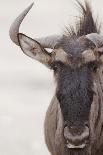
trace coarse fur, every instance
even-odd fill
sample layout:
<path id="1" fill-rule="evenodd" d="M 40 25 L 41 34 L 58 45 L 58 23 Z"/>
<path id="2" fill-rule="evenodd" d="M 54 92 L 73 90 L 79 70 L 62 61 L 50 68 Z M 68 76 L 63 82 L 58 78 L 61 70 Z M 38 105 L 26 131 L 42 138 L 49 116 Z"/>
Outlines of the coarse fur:
<path id="1" fill-rule="evenodd" d="M 81 2 L 77 0 L 76 1 L 75 0 L 76 4 L 77 7 L 80 12 L 80 17 L 77 17 L 77 21 L 75 23 L 75 27 L 70 25 L 71 26 L 66 27 L 66 31 L 65 32 L 67 33 L 64 33 L 68 36 L 73 38 L 73 36 L 77 36 L 78 37 L 92 33 L 100 33 L 100 25 L 97 20 L 94 20 L 91 8 L 90 3 L 88 0 L 84 0 L 81 4 Z M 84 5 L 83 3 L 84 1 Z"/>
<path id="2" fill-rule="evenodd" d="M 93 99 L 92 82 L 91 70 L 89 66 L 90 65 L 84 65 L 80 67 L 74 67 L 72 68 L 67 66 L 62 67 L 62 69 L 60 69 L 58 78 L 56 95 L 60 104 L 61 109 L 63 114 L 63 116 L 65 123 L 67 123 L 68 126 L 79 126 L 79 132 L 81 126 L 81 130 L 84 123 L 84 122 L 88 121 L 88 119 L 90 111 L 91 104 Z"/>
<path id="3" fill-rule="evenodd" d="M 67 50 L 69 49 L 69 53 L 73 52 L 72 48 L 75 49 L 77 48 L 79 52 L 84 50 L 88 47 L 93 46 L 93 44 L 90 40 L 84 39 L 79 43 L 78 44 L 77 38 L 78 38 L 85 35 L 92 33 L 98 33 L 99 35 L 101 28 L 101 24 L 98 23 L 98 20 L 94 20 L 90 4 L 89 4 L 88 0 L 84 0 L 84 5 L 77 0 L 75 0 L 77 8 L 80 10 L 80 17 L 77 17 L 77 19 L 75 23 L 75 26 L 69 25 L 70 26 L 66 26 L 66 29 L 63 37 L 58 44 L 56 44 L 55 48 L 58 48 L 59 46 L 63 48 L 65 52 L 68 52 Z"/>

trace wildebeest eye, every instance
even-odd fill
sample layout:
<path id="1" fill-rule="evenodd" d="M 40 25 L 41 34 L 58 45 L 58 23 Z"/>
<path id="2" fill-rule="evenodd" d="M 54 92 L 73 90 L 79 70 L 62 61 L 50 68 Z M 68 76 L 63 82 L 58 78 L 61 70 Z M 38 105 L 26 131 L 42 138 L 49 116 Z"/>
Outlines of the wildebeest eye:
<path id="1" fill-rule="evenodd" d="M 58 66 L 55 64 L 53 64 L 51 68 L 56 72 L 58 70 Z"/>
<path id="2" fill-rule="evenodd" d="M 51 68 L 51 69 L 55 70 L 53 71 L 55 72 L 59 71 L 63 65 L 64 64 L 60 61 L 54 61 L 53 63 L 52 61 Z"/>
<path id="3" fill-rule="evenodd" d="M 99 63 L 96 61 L 88 63 L 88 67 L 94 72 L 96 72 L 99 66 Z"/>

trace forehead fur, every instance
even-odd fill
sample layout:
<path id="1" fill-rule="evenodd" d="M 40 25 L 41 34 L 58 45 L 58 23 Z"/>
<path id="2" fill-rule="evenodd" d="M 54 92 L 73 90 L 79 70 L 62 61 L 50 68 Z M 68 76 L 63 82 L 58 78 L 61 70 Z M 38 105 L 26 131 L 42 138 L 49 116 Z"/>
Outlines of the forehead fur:
<path id="1" fill-rule="evenodd" d="M 64 36 L 61 41 L 60 41 L 56 47 L 56 48 L 60 48 L 61 47 L 67 54 L 71 54 L 73 56 L 77 56 L 78 58 L 78 55 L 82 53 L 82 52 L 86 50 L 95 48 L 95 46 L 93 42 L 92 42 L 84 36 L 80 37 L 77 37 L 75 36 L 71 38 L 66 36 Z"/>
<path id="2" fill-rule="evenodd" d="M 54 51 L 55 53 L 55 60 L 60 61 L 61 61 L 66 64 L 72 65 L 76 64 L 74 65 L 82 66 L 80 65 L 91 61 L 92 61 L 96 60 L 95 53 L 94 55 L 95 51 L 94 53 L 96 46 L 91 41 L 84 36 L 80 37 L 77 37 L 69 38 L 66 36 L 65 35 L 56 47 Z"/>

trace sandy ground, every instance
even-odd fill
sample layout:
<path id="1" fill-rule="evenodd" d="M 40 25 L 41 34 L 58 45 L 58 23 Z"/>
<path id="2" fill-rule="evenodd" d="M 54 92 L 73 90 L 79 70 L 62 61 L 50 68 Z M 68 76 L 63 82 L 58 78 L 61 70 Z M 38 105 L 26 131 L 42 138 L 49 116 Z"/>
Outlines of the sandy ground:
<path id="1" fill-rule="evenodd" d="M 45 116 L 45 113 L 52 97 L 54 92 L 54 84 L 53 79 L 52 72 L 47 69 L 42 65 L 24 55 L 21 50 L 10 41 L 8 33 L 10 25 L 17 15 L 30 4 L 33 0 L 0 0 L 0 155 L 50 155 L 45 145 L 44 139 L 43 128 L 43 124 Z M 34 38 L 35 37 L 42 36 L 55 33 L 59 33 L 63 30 L 64 26 L 68 23 L 73 23 L 75 19 L 75 15 L 77 16 L 78 14 L 74 7 L 73 0 L 35 0 L 35 5 L 23 23 L 21 27 L 21 32 L 25 33 Z M 102 20 L 103 14 L 103 0 L 94 0 L 92 1 L 94 16 L 97 12 Z"/>

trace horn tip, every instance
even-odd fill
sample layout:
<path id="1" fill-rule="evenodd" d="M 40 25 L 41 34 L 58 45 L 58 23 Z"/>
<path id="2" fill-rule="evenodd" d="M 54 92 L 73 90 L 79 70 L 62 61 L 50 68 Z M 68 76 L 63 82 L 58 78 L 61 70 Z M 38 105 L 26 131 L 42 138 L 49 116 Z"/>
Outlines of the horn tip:
<path id="1" fill-rule="evenodd" d="M 30 9 L 34 4 L 34 2 L 32 2 L 30 6 Z"/>

